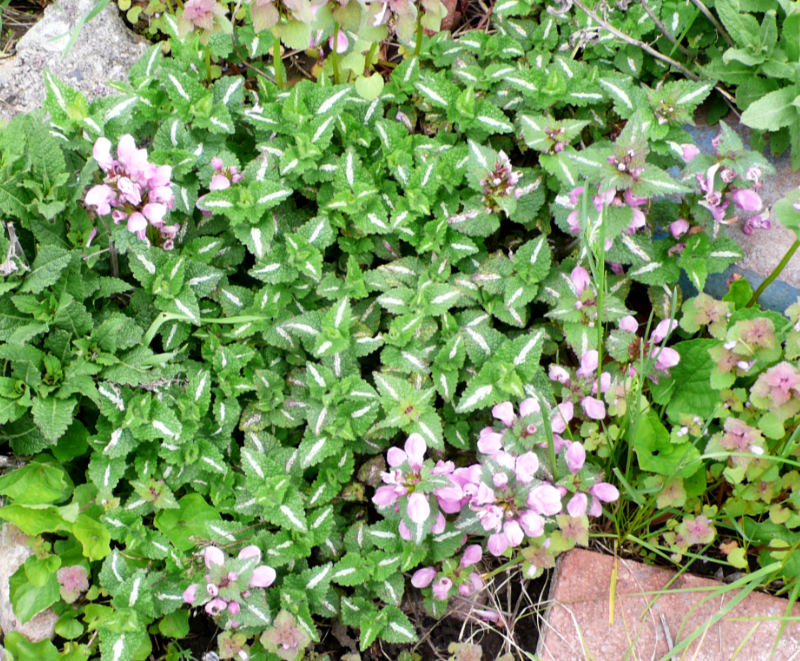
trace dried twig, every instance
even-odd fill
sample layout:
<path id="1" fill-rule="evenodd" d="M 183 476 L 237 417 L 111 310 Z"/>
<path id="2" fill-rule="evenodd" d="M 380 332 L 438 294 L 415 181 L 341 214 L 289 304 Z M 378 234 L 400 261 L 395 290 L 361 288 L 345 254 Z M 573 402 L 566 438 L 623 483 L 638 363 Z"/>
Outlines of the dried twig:
<path id="1" fill-rule="evenodd" d="M 688 56 L 690 52 L 683 46 L 682 46 L 672 33 L 668 31 L 666 27 L 653 12 L 648 5 L 646 0 L 641 0 L 641 6 L 662 34 L 684 54 Z"/>
<path id="2" fill-rule="evenodd" d="M 720 33 L 730 47 L 736 46 L 727 32 L 701 0 L 692 0 L 692 2 L 714 26 L 716 30 Z"/>

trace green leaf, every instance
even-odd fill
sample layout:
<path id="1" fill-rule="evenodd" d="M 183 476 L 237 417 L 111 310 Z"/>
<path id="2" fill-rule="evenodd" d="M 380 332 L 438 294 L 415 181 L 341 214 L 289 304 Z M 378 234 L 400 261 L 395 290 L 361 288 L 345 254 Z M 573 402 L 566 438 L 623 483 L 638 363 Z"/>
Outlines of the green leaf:
<path id="1" fill-rule="evenodd" d="M 73 487 L 72 482 L 64 468 L 53 463 L 49 463 L 43 458 L 37 458 L 25 466 L 0 477 L 0 494 L 10 497 L 17 503 L 26 504 L 41 504 L 62 502 L 67 499 Z"/>
<path id="2" fill-rule="evenodd" d="M 642 470 L 669 476 L 687 477 L 697 470 L 700 453 L 692 443 L 671 444 L 670 439 L 670 433 L 661 423 L 655 413 L 648 413 L 640 419 L 633 435 L 633 445 L 640 466 Z"/>
<path id="3" fill-rule="evenodd" d="M 31 556 L 9 579 L 9 592 L 15 615 L 21 623 L 29 622 L 35 615 L 59 600 L 59 587 L 55 570 L 51 572 L 45 582 L 38 586 L 29 580 L 26 571 L 26 566 L 40 562 L 36 556 Z"/>
<path id="4" fill-rule="evenodd" d="M 84 557 L 93 560 L 100 560 L 106 557 L 110 552 L 110 542 L 111 538 L 110 534 L 102 524 L 94 519 L 85 514 L 80 514 L 72 526 L 72 531 L 75 536 L 82 545 Z"/>
<path id="5" fill-rule="evenodd" d="M 800 94 L 800 85 L 791 85 L 767 94 L 746 108 L 741 117 L 741 123 L 755 129 L 773 131 L 798 121 L 798 112 L 795 101 Z"/>
<path id="6" fill-rule="evenodd" d="M 180 509 L 161 510 L 154 519 L 154 526 L 163 532 L 180 551 L 188 551 L 202 538 L 212 537 L 208 530 L 208 522 L 220 521 L 220 516 L 214 508 L 208 505 L 202 496 L 197 493 L 190 493 L 183 497 L 178 502 Z"/>
<path id="7" fill-rule="evenodd" d="M 36 398 L 31 409 L 35 423 L 47 440 L 54 443 L 62 436 L 72 421 L 73 411 L 77 401 L 73 398 L 61 399 L 52 396 L 45 398 Z"/>
<path id="8" fill-rule="evenodd" d="M 370 577 L 369 566 L 362 557 L 354 553 L 347 553 L 344 557 L 335 564 L 330 579 L 334 583 L 345 586 L 353 586 L 361 584 Z"/>
<path id="9" fill-rule="evenodd" d="M 45 640 L 35 643 L 31 642 L 21 634 L 15 631 L 8 631 L 4 637 L 4 647 L 6 652 L 11 655 L 14 661 L 55 661 L 60 657 L 57 649 L 50 640 Z"/>
<path id="10" fill-rule="evenodd" d="M 378 73 L 374 73 L 369 76 L 359 76 L 355 82 L 355 88 L 359 95 L 363 98 L 370 101 L 378 97 L 383 89 L 384 85 L 384 78 Z"/>
<path id="11" fill-rule="evenodd" d="M 37 255 L 33 263 L 31 270 L 27 273 L 19 292 L 39 293 L 57 281 L 61 273 L 70 263 L 72 259 L 71 251 L 49 243 L 47 244 L 40 244 Z"/>

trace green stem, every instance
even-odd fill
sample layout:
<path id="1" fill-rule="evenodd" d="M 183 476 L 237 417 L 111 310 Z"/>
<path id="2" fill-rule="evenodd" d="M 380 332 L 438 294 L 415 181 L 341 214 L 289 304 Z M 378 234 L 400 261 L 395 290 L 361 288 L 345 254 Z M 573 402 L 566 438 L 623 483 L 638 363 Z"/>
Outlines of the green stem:
<path id="1" fill-rule="evenodd" d="M 417 57 L 419 56 L 421 50 L 421 46 L 423 35 L 423 27 L 421 22 L 422 16 L 422 11 L 421 0 L 418 0 L 417 5 L 417 21 L 416 28 L 415 41 L 414 56 Z"/>
<path id="2" fill-rule="evenodd" d="M 281 47 L 279 38 L 275 37 L 273 44 L 273 64 L 275 72 L 275 82 L 279 89 L 284 89 L 285 85 L 281 55 Z"/>
<path id="3" fill-rule="evenodd" d="M 371 46 L 367 54 L 365 61 L 364 71 L 364 75 L 367 75 L 371 69 L 373 59 L 377 51 L 379 44 L 378 42 L 374 42 Z"/>
<path id="4" fill-rule="evenodd" d="M 211 55 L 210 46 L 206 45 L 205 47 L 204 60 L 205 58 L 206 78 L 209 85 L 212 81 L 211 64 Z"/>
<path id="5" fill-rule="evenodd" d="M 797 239 L 789 248 L 779 263 L 767 277 L 759 286 L 745 307 L 750 307 L 754 305 L 768 286 L 779 276 L 786 267 L 788 263 L 800 246 L 800 239 Z"/>
<path id="6" fill-rule="evenodd" d="M 334 80 L 334 84 L 339 84 L 341 81 L 341 75 L 339 67 L 338 48 L 338 36 L 340 27 L 338 23 L 335 23 L 333 37 L 333 47 L 331 53 Z"/>

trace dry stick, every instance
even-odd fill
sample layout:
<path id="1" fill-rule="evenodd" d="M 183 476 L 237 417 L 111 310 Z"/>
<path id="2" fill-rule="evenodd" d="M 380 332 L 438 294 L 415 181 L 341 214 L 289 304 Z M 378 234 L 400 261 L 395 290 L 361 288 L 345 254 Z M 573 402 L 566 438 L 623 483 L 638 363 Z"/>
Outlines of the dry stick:
<path id="1" fill-rule="evenodd" d="M 628 44 L 633 45 L 643 50 L 654 57 L 666 63 L 675 68 L 693 81 L 699 81 L 700 77 L 678 62 L 654 49 L 646 43 L 636 39 L 620 31 L 599 17 L 596 13 L 589 9 L 578 0 L 573 0 L 578 7 L 601 27 Z M 714 87 L 726 101 L 737 116 L 739 115 L 735 105 L 735 100 L 728 92 L 718 84 Z"/>
<path id="2" fill-rule="evenodd" d="M 668 31 L 665 25 L 652 11 L 645 0 L 641 0 L 641 6 L 651 19 L 656 26 L 668 40 L 672 43 L 684 54 L 688 56 L 690 51 L 681 45 L 674 35 Z"/>
<path id="3" fill-rule="evenodd" d="M 574 0 L 574 4 L 603 28 L 618 38 L 627 43 L 638 47 L 658 59 L 677 69 L 693 81 L 699 81 L 700 77 L 678 62 L 654 49 L 646 43 L 636 39 L 620 31 L 602 19 L 593 11 L 585 6 L 578 0 Z"/>
<path id="4" fill-rule="evenodd" d="M 239 45 L 236 36 L 236 31 L 234 29 L 231 33 L 233 50 L 240 58 L 245 66 L 265 78 L 274 83 L 276 82 L 274 78 L 264 71 L 248 62 L 248 58 L 243 58 L 239 50 Z M 232 14 L 234 18 L 241 8 L 242 0 L 239 0 L 236 5 Z"/>
<path id="5" fill-rule="evenodd" d="M 735 44 L 727 32 L 724 28 L 704 4 L 701 0 L 692 0 L 692 2 L 714 26 L 717 31 L 721 34 L 729 46 L 733 47 Z"/>

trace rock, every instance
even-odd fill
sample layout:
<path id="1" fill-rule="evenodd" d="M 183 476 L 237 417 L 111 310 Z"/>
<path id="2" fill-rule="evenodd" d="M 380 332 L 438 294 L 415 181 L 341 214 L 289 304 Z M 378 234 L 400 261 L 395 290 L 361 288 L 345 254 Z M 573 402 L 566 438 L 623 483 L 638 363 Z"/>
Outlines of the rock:
<path id="1" fill-rule="evenodd" d="M 26 535 L 13 525 L 5 523 L 0 529 L 0 633 L 7 633 L 15 630 L 33 642 L 38 642 L 45 639 L 51 639 L 54 635 L 54 629 L 58 616 L 50 609 L 46 609 L 24 624 L 20 624 L 13 612 L 10 601 L 9 590 L 9 579 L 33 552 L 26 542 Z M 3 653 L 0 653 L 0 661 L 3 659 Z"/>
<path id="2" fill-rule="evenodd" d="M 45 10 L 43 18 L 20 39 L 15 57 L 0 63 L 0 120 L 9 119 L 18 113 L 30 111 L 40 106 L 46 96 L 42 74 L 45 66 L 59 79 L 79 90 L 91 99 L 107 95 L 113 91 L 107 84 L 110 80 L 125 80 L 130 68 L 145 51 L 149 43 L 128 30 L 122 20 L 115 3 L 111 2 L 94 18 L 84 26 L 65 59 L 63 55 L 72 33 L 82 17 L 95 5 L 94 0 L 61 0 L 56 4 L 51 4 Z"/>

